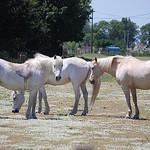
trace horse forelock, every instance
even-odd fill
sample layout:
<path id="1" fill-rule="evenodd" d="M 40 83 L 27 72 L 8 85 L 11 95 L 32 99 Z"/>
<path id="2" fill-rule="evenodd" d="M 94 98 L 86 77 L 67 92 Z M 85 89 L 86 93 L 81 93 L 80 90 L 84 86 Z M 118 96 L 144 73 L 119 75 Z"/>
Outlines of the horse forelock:
<path id="1" fill-rule="evenodd" d="M 56 56 L 54 59 L 54 64 L 57 65 L 62 65 L 63 63 L 63 61 L 61 57 L 60 56 Z"/>

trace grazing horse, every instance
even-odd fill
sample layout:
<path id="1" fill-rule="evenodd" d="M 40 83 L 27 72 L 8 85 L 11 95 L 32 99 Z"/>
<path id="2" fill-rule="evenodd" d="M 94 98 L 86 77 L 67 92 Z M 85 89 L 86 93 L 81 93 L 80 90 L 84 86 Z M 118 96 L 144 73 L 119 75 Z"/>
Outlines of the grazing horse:
<path id="1" fill-rule="evenodd" d="M 98 78 L 104 74 L 104 72 L 105 72 L 115 77 L 120 85 L 125 95 L 128 108 L 128 112 L 126 116 L 126 118 L 131 118 L 132 112 L 132 110 L 130 100 L 130 92 L 131 92 L 133 99 L 133 100 L 135 107 L 135 112 L 134 119 L 139 119 L 139 111 L 137 103 L 137 100 L 136 89 L 141 89 L 145 90 L 150 89 L 150 61 L 141 61 L 135 58 L 130 56 L 131 57 L 116 56 L 112 56 L 110 57 L 99 59 L 95 58 L 91 67 L 92 69 L 90 77 L 90 81 L 92 84 L 96 82 Z"/>
<path id="2" fill-rule="evenodd" d="M 70 58 L 68 58 L 63 60 L 63 66 L 61 74 L 61 79 L 58 83 L 53 76 L 48 79 L 46 83 L 54 86 L 59 85 L 63 85 L 70 82 L 72 83 L 73 88 L 75 96 L 75 101 L 73 109 L 70 113 L 70 115 L 73 115 L 77 113 L 78 105 L 81 94 L 80 93 L 80 87 L 83 94 L 84 100 L 84 109 L 82 115 L 86 115 L 88 112 L 88 94 L 86 86 L 86 82 L 91 70 L 90 69 L 89 63 L 82 59 L 74 57 Z M 42 110 L 42 104 L 41 102 L 43 97 L 45 104 L 45 109 L 44 114 L 48 114 L 50 110 L 49 107 L 47 100 L 46 92 L 45 90 L 45 86 L 43 86 L 39 91 L 39 104 L 37 112 L 40 113 Z M 15 93 L 14 91 L 13 104 L 13 109 L 17 109 L 18 110 L 22 107 L 19 105 L 22 105 L 24 101 L 24 93 L 22 93 L 19 91 L 21 93 Z M 93 86 L 93 91 L 91 99 L 94 101 L 97 96 L 100 87 L 101 79 L 100 77 L 98 81 Z"/>
<path id="3" fill-rule="evenodd" d="M 47 56 L 45 56 L 41 54 L 36 54 L 35 57 L 36 58 L 30 59 L 24 63 L 21 64 L 13 63 L 0 59 L 0 86 L 2 86 L 8 89 L 13 90 L 18 90 L 22 91 L 29 90 L 29 95 L 28 108 L 26 112 L 26 118 L 29 119 L 33 118 L 36 119 L 35 110 L 36 102 L 37 92 L 44 84 L 48 79 L 51 76 L 55 75 L 56 80 L 58 80 L 58 82 L 61 78 L 61 73 L 63 62 L 61 57 L 57 56 L 55 56 L 51 58 Z M 32 115 L 30 112 L 32 107 Z"/>

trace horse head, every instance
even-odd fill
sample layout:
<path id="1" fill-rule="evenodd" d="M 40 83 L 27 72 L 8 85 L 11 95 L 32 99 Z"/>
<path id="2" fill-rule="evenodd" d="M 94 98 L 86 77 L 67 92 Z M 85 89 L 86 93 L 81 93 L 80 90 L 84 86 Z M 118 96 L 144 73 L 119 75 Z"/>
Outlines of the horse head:
<path id="1" fill-rule="evenodd" d="M 14 113 L 18 113 L 21 108 L 21 107 L 25 100 L 24 93 L 23 91 L 13 91 L 11 95 L 11 97 L 13 101 L 12 108 L 12 112 Z"/>
<path id="2" fill-rule="evenodd" d="M 55 75 L 56 79 L 56 81 L 59 81 L 61 78 L 61 73 L 63 65 L 63 57 L 57 56 L 55 54 L 54 59 L 54 71 L 53 71 Z"/>
<path id="3" fill-rule="evenodd" d="M 96 57 L 95 56 L 95 60 L 93 62 L 92 61 L 90 65 L 91 71 L 91 72 L 89 80 L 91 84 L 95 84 L 95 83 L 103 73 L 104 72 L 100 69 L 99 64 L 99 63 Z"/>

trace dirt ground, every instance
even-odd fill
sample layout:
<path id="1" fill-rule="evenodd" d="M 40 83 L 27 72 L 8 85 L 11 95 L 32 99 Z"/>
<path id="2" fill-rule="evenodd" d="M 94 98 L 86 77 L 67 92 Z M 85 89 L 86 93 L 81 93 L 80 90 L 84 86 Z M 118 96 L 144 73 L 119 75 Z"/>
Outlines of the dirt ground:
<path id="1" fill-rule="evenodd" d="M 73 116 L 68 115 L 72 109 L 74 102 L 74 95 L 71 83 L 61 86 L 46 86 L 48 98 L 49 105 L 51 110 L 49 115 L 37 114 L 38 119 L 34 119 L 28 120 L 25 119 L 25 113 L 27 108 L 28 96 L 28 92 L 26 92 L 26 101 L 18 114 L 12 114 L 11 109 L 12 102 L 10 98 L 11 91 L 1 87 L 0 88 L 0 149 L 4 150 L 13 149 L 34 149 L 39 150 L 43 149 L 50 150 L 101 150 L 105 149 L 108 150 L 145 150 L 150 149 L 150 90 L 144 91 L 138 89 L 138 102 L 140 113 L 140 120 L 128 119 L 123 118 L 125 117 L 127 111 L 127 107 L 124 95 L 118 84 L 115 82 L 102 82 L 101 88 L 92 111 L 89 112 L 87 116 L 80 116 L 83 110 L 83 98 L 81 97 L 78 111 L 77 115 Z M 92 87 L 90 83 L 87 83 L 87 86 L 89 94 L 89 102 L 91 95 Z M 44 110 L 44 103 L 43 105 L 43 112 Z M 133 114 L 134 112 L 134 106 L 133 108 Z"/>

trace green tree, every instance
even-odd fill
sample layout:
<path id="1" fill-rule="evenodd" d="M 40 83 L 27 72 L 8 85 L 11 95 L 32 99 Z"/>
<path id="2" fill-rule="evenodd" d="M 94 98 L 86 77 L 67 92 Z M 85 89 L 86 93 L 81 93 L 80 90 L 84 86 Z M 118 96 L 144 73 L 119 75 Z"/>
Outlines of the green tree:
<path id="1" fill-rule="evenodd" d="M 140 39 L 142 43 L 146 43 L 149 42 L 150 44 L 150 23 L 147 24 L 142 26 L 140 29 L 141 32 Z"/>
<path id="2" fill-rule="evenodd" d="M 107 39 L 101 39 L 99 40 L 95 40 L 95 47 L 97 48 L 102 47 L 103 49 L 107 46 L 114 44 L 115 43 L 111 40 Z"/>
<path id="3" fill-rule="evenodd" d="M 138 26 L 129 19 L 125 18 L 123 18 L 122 21 L 113 20 L 109 22 L 105 21 L 100 21 L 99 23 L 95 23 L 93 28 L 94 46 L 97 47 L 103 47 L 108 46 L 114 44 L 115 46 L 124 47 L 126 45 L 128 39 L 129 44 L 133 43 L 134 42 L 136 37 L 138 33 L 138 29 L 137 31 Z M 87 34 L 85 35 L 87 36 Z M 87 37 L 85 38 L 87 39 Z M 124 42 L 125 40 L 126 42 Z"/>
<path id="4" fill-rule="evenodd" d="M 130 45 L 132 43 L 135 41 L 135 40 L 139 32 L 137 29 L 138 29 L 138 25 L 137 27 L 136 23 L 132 22 L 130 18 L 122 18 L 122 19 L 121 23 L 122 22 L 124 26 L 125 39 L 127 43 L 127 40 L 130 40 L 128 41 Z"/>
<path id="5" fill-rule="evenodd" d="M 109 38 L 116 43 L 119 41 L 117 40 L 121 40 L 124 39 L 124 27 L 123 23 L 116 20 L 112 20 L 111 22 L 110 20 L 109 27 Z"/>
<path id="6" fill-rule="evenodd" d="M 13 56 L 14 56 L 20 51 L 24 51 L 25 49 L 25 45 L 27 41 L 31 34 L 30 22 L 30 18 L 28 18 L 28 14 L 29 12 L 27 8 L 29 4 L 27 1 L 22 0 L 16 1 L 18 0 L 12 0 L 4 1 L 6 0 L 1 0 L 0 3 L 0 21 L 1 19 L 0 28 L 0 50 L 3 51 L 10 51 L 12 55 Z"/>
<path id="7" fill-rule="evenodd" d="M 108 39 L 109 31 L 109 22 L 105 21 L 100 21 L 99 23 L 95 23 L 93 29 L 93 33 L 94 39 L 98 39 L 96 40 L 100 39 L 98 40 L 105 38 L 103 39 Z"/>
<path id="8" fill-rule="evenodd" d="M 0 19 L 2 22 L 0 25 L 0 29 L 2 34 L 0 36 L 0 49 L 3 50 L 21 51 L 23 50 L 30 51 L 30 53 L 40 52 L 47 55 L 52 56 L 55 54 L 60 55 L 62 54 L 62 43 L 66 41 L 78 41 L 82 40 L 84 35 L 83 28 L 91 12 L 91 8 L 90 6 L 91 0 L 75 0 L 77 1 L 71 0 L 28 0 L 30 1 L 22 0 L 7 0 L 9 1 L 2 0 L 0 3 Z"/>

